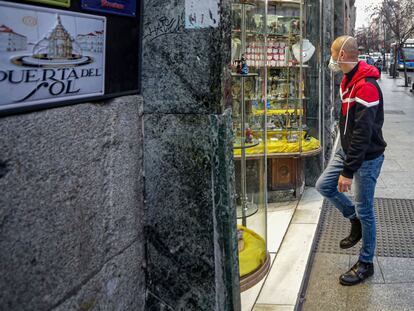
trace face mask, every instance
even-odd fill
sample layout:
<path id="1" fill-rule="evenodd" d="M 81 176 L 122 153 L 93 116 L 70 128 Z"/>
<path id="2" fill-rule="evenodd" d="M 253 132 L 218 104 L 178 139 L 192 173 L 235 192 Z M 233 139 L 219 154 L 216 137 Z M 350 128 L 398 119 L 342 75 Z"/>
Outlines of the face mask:
<path id="1" fill-rule="evenodd" d="M 341 69 L 337 61 L 336 61 L 331 57 L 333 56 L 331 56 L 328 67 L 330 67 L 328 68 L 334 72 L 338 72 L 342 70 Z"/>
<path id="2" fill-rule="evenodd" d="M 344 42 L 342 45 L 338 54 L 338 60 L 334 60 L 331 55 L 328 67 L 334 72 L 338 72 L 342 70 L 341 69 L 339 65 L 339 63 L 350 63 L 355 64 L 358 62 L 349 62 L 339 61 L 339 58 L 343 49 L 343 48 L 346 43 L 351 37 L 348 37 Z"/>

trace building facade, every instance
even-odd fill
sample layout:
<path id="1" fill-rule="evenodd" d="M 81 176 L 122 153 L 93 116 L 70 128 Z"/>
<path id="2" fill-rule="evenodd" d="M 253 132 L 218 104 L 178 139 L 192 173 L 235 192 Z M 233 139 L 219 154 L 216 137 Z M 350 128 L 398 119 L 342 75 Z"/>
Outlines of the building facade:
<path id="1" fill-rule="evenodd" d="M 3 25 L 0 26 L 0 51 L 16 51 L 25 50 L 27 47 L 27 38 L 24 36 L 15 32 L 10 28 L 3 24 Z"/>
<path id="2" fill-rule="evenodd" d="M 78 43 L 82 50 L 92 52 L 102 52 L 103 50 L 103 44 L 104 42 L 103 33 L 99 31 L 95 31 L 97 32 L 91 33 L 78 35 L 76 39 L 77 43 Z"/>
<path id="3" fill-rule="evenodd" d="M 141 59 L 141 91 L 137 94 L 74 104 L 67 106 L 4 117 L 0 123 L 0 187 L 4 195 L 0 196 L 0 205 L 5 207 L 0 215 L 0 258 L 4 273 L 0 285 L 0 309 L 23 310 L 190 310 L 202 311 L 241 310 L 237 228 L 235 168 L 233 160 L 233 126 L 230 110 L 232 92 L 231 63 L 231 0 L 209 1 L 217 14 L 211 12 L 207 26 L 192 25 L 185 14 L 189 1 L 163 0 L 144 0 L 142 19 L 142 54 L 135 56 Z M 324 1 L 308 0 L 306 8 L 308 40 L 318 46 L 307 76 L 309 95 L 321 100 L 316 109 L 309 108 L 312 120 L 319 127 L 322 150 L 317 157 L 303 161 L 307 185 L 313 185 L 329 159 L 335 137 L 335 78 L 326 66 L 332 41 L 337 34 L 352 33 L 353 1 Z M 57 23 L 55 34 L 49 38 L 55 58 L 73 53 L 68 43 L 72 40 Z M 76 40 L 82 50 L 93 52 L 102 50 L 103 33 L 88 33 L 77 36 Z M 1 49 L 20 49 L 28 43 L 3 25 L 0 33 Z M 201 14 L 203 21 L 210 14 Z"/>

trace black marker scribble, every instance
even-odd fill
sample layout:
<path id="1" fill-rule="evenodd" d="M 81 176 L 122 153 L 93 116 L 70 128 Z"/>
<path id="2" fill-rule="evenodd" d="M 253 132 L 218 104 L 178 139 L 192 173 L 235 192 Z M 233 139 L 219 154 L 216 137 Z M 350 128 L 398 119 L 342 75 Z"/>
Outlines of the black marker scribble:
<path id="1" fill-rule="evenodd" d="M 170 18 L 164 15 L 154 22 L 149 22 L 145 24 L 145 31 L 143 39 L 151 41 L 161 36 L 178 33 L 184 30 L 185 28 L 184 12 L 176 18 Z"/>

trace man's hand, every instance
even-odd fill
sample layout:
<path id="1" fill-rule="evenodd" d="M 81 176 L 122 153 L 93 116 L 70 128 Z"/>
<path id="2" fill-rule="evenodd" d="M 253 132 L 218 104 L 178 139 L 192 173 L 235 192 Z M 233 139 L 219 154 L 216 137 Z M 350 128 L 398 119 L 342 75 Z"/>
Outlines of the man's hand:
<path id="1" fill-rule="evenodd" d="M 338 188 L 339 192 L 347 192 L 351 190 L 351 188 L 353 180 L 349 178 L 343 177 L 345 176 L 340 175 L 339 177 L 338 184 Z"/>

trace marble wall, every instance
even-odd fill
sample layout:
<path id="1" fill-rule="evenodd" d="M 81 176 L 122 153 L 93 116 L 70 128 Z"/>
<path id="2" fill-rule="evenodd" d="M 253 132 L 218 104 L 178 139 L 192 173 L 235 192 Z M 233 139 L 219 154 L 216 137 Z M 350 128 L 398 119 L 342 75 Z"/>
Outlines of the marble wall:
<path id="1" fill-rule="evenodd" d="M 225 108 L 229 92 L 229 74 L 227 66 L 230 62 L 229 1 L 209 1 L 213 13 L 219 4 L 219 16 L 214 27 L 191 29 L 187 26 L 189 15 L 184 0 L 145 0 L 144 5 L 144 18 L 142 87 L 144 99 L 144 156 L 146 212 L 145 223 L 147 295 L 146 310 L 238 310 L 240 306 L 237 255 L 236 222 L 233 193 L 233 180 L 234 176 L 231 146 L 231 117 Z M 205 18 L 213 16 L 206 13 Z"/>

